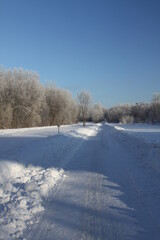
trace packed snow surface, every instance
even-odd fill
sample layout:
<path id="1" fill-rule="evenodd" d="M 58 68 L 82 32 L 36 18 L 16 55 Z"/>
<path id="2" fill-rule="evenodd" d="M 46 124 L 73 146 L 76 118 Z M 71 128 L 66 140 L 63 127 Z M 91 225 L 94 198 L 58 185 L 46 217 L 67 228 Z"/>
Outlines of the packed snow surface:
<path id="1" fill-rule="evenodd" d="M 61 177 L 65 178 L 64 170 L 59 167 L 65 165 L 65 159 L 67 163 L 67 159 L 68 150 L 70 151 L 71 147 L 75 149 L 83 138 L 85 139 L 97 133 L 98 126 L 91 126 L 85 129 L 80 125 L 73 125 L 72 127 L 68 126 L 61 127 L 62 134 L 58 135 L 56 127 L 29 128 L 21 129 L 0 130 L 0 239 L 17 239 L 21 236 L 24 229 L 37 220 L 35 217 L 37 213 L 44 210 L 43 203 L 44 199 L 48 198 L 55 184 Z M 75 142 L 71 141 L 75 136 L 78 140 Z M 58 167 L 54 167 L 54 163 L 58 162 L 62 164 L 57 164 Z"/>
<path id="2" fill-rule="evenodd" d="M 57 127 L 49 127 L 22 129 L 0 130 L 0 239 L 7 240 L 13 239 L 42 240 L 62 239 L 105 240 L 160 240 L 160 208 L 159 204 L 160 200 L 160 135 L 159 126 L 143 124 L 126 125 L 114 124 L 106 124 L 88 124 L 85 128 L 80 124 L 68 126 L 62 126 L 60 129 L 61 133 L 57 135 Z"/>

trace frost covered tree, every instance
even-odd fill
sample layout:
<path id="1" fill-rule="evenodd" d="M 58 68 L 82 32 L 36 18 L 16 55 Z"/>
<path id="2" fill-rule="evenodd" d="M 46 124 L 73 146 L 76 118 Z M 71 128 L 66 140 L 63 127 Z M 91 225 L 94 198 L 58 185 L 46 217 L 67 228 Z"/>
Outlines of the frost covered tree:
<path id="1" fill-rule="evenodd" d="M 40 121 L 39 111 L 39 107 L 41 95 L 41 86 L 39 82 L 39 78 L 37 74 L 30 71 L 24 71 L 23 69 L 19 69 L 9 70 L 1 69 L 0 72 L 0 124 L 1 128 L 13 128 L 24 127 L 37 126 Z"/>
<path id="2" fill-rule="evenodd" d="M 102 122 L 104 119 L 105 110 L 104 107 L 101 106 L 101 104 L 97 104 L 93 105 L 93 106 L 90 110 L 90 112 L 91 120 L 96 123 L 97 122 Z"/>
<path id="3" fill-rule="evenodd" d="M 83 123 L 83 126 L 87 125 L 86 124 L 86 122 L 88 114 L 89 108 L 91 101 L 91 97 L 90 93 L 83 91 L 77 95 L 78 102 L 79 106 L 79 118 L 82 119 Z"/>
<path id="4" fill-rule="evenodd" d="M 107 115 L 107 121 L 109 122 L 113 122 L 117 123 L 121 121 L 122 118 L 126 115 L 130 115 L 131 107 L 130 105 L 126 104 L 122 105 L 118 105 L 109 109 L 108 108 Z"/>
<path id="5" fill-rule="evenodd" d="M 13 102 L 13 84 L 11 80 L 11 72 L 9 71 L 7 72 L 3 69 L 1 69 L 0 72 L 0 124 L 1 128 L 11 128 L 12 126 L 12 116 L 13 108 L 12 110 Z"/>
<path id="6" fill-rule="evenodd" d="M 136 104 L 131 106 L 131 110 L 130 115 L 133 116 L 135 124 L 136 123 L 144 123 L 149 121 L 149 112 L 150 104 L 145 103 L 141 102 L 143 103 L 136 103 Z"/>
<path id="7" fill-rule="evenodd" d="M 134 120 L 133 116 L 127 115 L 126 115 L 122 117 L 120 121 L 122 124 L 131 124 L 135 121 Z"/>
<path id="8" fill-rule="evenodd" d="M 152 102 L 156 103 L 156 102 L 160 103 L 160 93 L 154 93 L 153 95 Z"/>
<path id="9" fill-rule="evenodd" d="M 143 103 L 137 103 L 133 105 L 128 104 L 120 105 L 111 108 L 106 111 L 106 120 L 109 122 L 114 122 L 119 123 L 117 122 L 126 123 L 138 123 L 153 122 L 153 119 L 155 119 L 155 117 L 153 113 L 154 112 L 153 108 L 151 111 L 152 105 L 153 104 Z"/>
<path id="10" fill-rule="evenodd" d="M 14 127 L 23 126 L 27 127 L 31 126 L 35 126 L 39 125 L 40 121 L 39 111 L 41 98 L 41 87 L 39 82 L 39 78 L 37 74 L 29 71 L 19 70 L 14 73 L 16 81 L 15 80 L 14 91 L 15 95 L 14 98 L 13 119 L 13 121 Z"/>
<path id="11" fill-rule="evenodd" d="M 160 123 L 160 93 L 155 93 L 153 96 L 152 102 L 150 108 L 150 119 L 152 123 Z"/>
<path id="12" fill-rule="evenodd" d="M 59 129 L 61 124 L 69 124 L 77 121 L 78 108 L 76 102 L 72 97 L 71 93 L 66 90 L 62 89 L 58 89 L 52 86 L 45 87 L 40 83 L 38 74 L 34 72 L 21 69 L 8 70 L 6 69 L 0 69 L 0 128 L 14 128 L 27 127 L 47 125 L 57 125 Z"/>
<path id="13" fill-rule="evenodd" d="M 71 93 L 68 91 L 64 89 L 59 89 L 55 87 L 51 86 L 46 89 L 46 102 L 48 110 L 49 121 L 50 125 L 57 125 L 58 129 L 58 132 L 59 134 L 60 126 L 64 124 L 69 124 L 74 122 L 77 121 L 77 107 L 75 101 L 72 97 Z"/>

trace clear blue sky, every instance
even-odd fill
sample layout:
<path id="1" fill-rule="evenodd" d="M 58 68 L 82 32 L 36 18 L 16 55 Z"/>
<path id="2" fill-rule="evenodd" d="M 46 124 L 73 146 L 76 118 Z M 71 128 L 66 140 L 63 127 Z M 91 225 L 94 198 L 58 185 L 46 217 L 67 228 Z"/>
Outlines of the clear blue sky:
<path id="1" fill-rule="evenodd" d="M 144 101 L 149 102 L 154 92 L 160 92 L 160 0 L 50 0 L 0 0 L 0 65 L 9 68 L 18 67 L 39 72 L 41 83 L 48 81 L 54 81 L 58 87 L 66 88 L 71 91 L 75 96 L 78 91 L 85 90 L 91 92 L 94 101 L 102 103 L 105 107 L 110 107 L 119 103 L 132 103 Z"/>

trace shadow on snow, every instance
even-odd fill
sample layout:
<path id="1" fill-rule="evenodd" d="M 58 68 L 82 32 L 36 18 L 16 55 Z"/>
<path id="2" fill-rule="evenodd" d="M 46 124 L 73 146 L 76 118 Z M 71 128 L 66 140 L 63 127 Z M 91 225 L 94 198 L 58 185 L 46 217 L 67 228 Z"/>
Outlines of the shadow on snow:
<path id="1" fill-rule="evenodd" d="M 68 189 L 62 194 L 63 198 L 53 197 L 50 202 L 46 204 L 46 209 L 51 204 L 55 207 L 47 214 L 43 215 L 48 221 L 49 219 L 59 228 L 63 227 L 71 230 L 76 229 L 84 234 L 85 237 L 89 239 L 130 239 L 141 240 L 160 239 L 153 230 L 154 229 L 152 221 L 147 213 L 142 214 L 143 209 L 141 209 L 142 204 L 139 204 L 134 193 L 133 189 L 130 189 L 129 182 L 125 185 L 123 179 L 126 176 L 122 176 L 123 172 L 120 161 L 122 157 L 115 154 L 111 155 L 107 153 L 110 152 L 109 138 L 107 140 L 107 126 L 102 124 L 99 131 L 96 136 L 91 137 L 86 140 L 77 138 L 66 134 L 57 136 L 41 137 L 25 137 L 0 137 L 0 143 L 1 147 L 0 154 L 0 160 L 16 161 L 26 166 L 30 164 L 36 166 L 46 168 L 50 167 L 61 168 L 76 175 L 85 173 L 84 181 L 92 175 L 92 180 L 97 177 L 102 181 L 95 182 L 96 186 L 90 182 L 86 185 L 82 183 L 78 183 L 73 181 L 68 182 Z M 95 196 L 102 199 L 102 203 L 103 209 L 96 205 L 96 197 L 95 200 L 95 205 L 88 206 L 82 196 L 87 190 L 92 197 Z M 71 188 L 75 188 L 81 193 L 78 197 L 82 197 L 81 205 L 73 198 L 69 196 Z M 77 225 L 76 219 L 79 213 L 82 217 L 81 221 L 85 220 L 83 224 Z M 82 145 L 74 153 L 74 150 L 79 143 Z M 86 224 L 90 224 L 90 228 L 86 229 Z M 119 161 L 119 165 L 114 165 Z M 122 234 L 122 238 L 117 234 Z M 111 197 L 108 203 L 108 197 Z M 87 200 L 93 204 L 93 201 Z M 73 154 L 70 153 L 72 148 Z M 8 147 L 5 149 L 6 143 Z M 118 159 L 113 160 L 112 157 Z M 66 161 L 64 161 L 64 155 Z"/>

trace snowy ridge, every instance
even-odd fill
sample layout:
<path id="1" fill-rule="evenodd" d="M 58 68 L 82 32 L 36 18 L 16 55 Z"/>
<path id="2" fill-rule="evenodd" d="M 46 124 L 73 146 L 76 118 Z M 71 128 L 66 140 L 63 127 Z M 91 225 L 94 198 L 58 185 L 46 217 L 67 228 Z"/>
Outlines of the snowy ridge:
<path id="1" fill-rule="evenodd" d="M 112 125 L 119 131 L 121 131 L 125 133 L 130 134 L 136 137 L 141 139 L 142 140 L 147 143 L 156 144 L 158 144 L 160 147 L 160 127 L 159 125 L 143 124 L 118 124 L 114 125 L 116 124 Z"/>
<path id="2" fill-rule="evenodd" d="M 101 126 L 100 124 L 98 125 L 97 123 L 97 126 L 92 126 L 91 124 L 91 126 L 86 128 L 82 127 L 81 127 L 77 129 L 75 129 L 68 133 L 70 135 L 77 138 L 82 138 L 87 140 L 89 137 L 93 137 L 96 136 L 99 130 L 99 126 Z"/>
<path id="3" fill-rule="evenodd" d="M 47 198 L 49 194 L 58 179 L 62 176 L 64 171 L 62 170 L 59 171 L 53 168 L 48 169 L 44 169 L 40 167 L 28 166 L 30 167 L 25 167 L 21 164 L 12 162 L 0 161 L 0 174 L 1 172 L 0 181 L 0 204 L 3 209 L 1 214 L 0 225 L 0 230 L 1 234 L 0 239 L 9 239 L 19 238 L 21 234 L 25 227 L 33 223 L 33 216 L 37 213 L 44 210 L 41 204 L 44 197 Z"/>
<path id="4" fill-rule="evenodd" d="M 141 152 L 142 159 L 144 163 L 145 164 L 149 164 L 147 165 L 151 167 L 158 173 L 160 173 L 160 126 L 156 125 L 146 124 L 106 124 L 111 127 L 115 130 L 115 131 L 121 135 L 121 140 L 126 141 L 126 144 L 131 145 L 132 145 L 132 150 L 136 152 L 142 151 Z"/>

